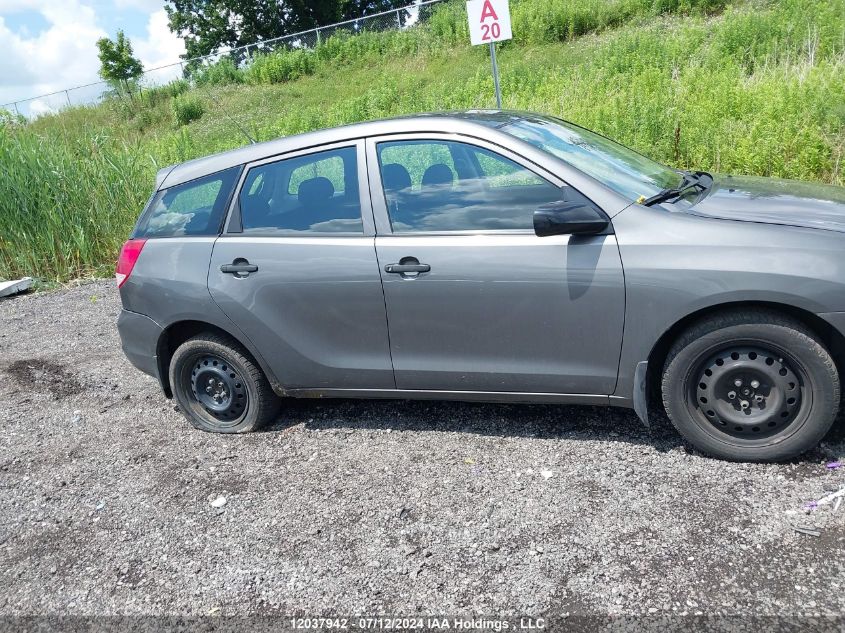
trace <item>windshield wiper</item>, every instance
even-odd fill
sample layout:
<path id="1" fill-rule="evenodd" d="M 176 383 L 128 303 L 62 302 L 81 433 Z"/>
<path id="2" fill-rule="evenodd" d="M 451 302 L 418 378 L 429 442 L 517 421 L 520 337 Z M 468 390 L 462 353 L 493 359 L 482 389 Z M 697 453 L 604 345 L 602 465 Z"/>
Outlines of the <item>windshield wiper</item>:
<path id="1" fill-rule="evenodd" d="M 684 172 L 681 184 L 676 188 L 667 188 L 641 202 L 642 205 L 648 206 L 680 197 L 691 190 L 698 188 L 702 190 L 707 189 L 707 185 L 701 182 L 701 175 L 709 175 L 704 172 Z"/>

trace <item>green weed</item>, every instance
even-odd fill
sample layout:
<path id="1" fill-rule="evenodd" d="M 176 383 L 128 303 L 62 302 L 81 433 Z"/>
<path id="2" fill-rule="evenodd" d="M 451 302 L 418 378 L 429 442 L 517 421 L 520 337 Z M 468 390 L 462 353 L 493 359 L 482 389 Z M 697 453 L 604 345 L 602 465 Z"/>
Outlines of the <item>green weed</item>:
<path id="1" fill-rule="evenodd" d="M 205 111 L 203 104 L 196 96 L 188 96 L 178 97 L 172 101 L 175 120 L 178 125 L 186 125 L 191 122 L 200 119 L 203 115 Z"/>

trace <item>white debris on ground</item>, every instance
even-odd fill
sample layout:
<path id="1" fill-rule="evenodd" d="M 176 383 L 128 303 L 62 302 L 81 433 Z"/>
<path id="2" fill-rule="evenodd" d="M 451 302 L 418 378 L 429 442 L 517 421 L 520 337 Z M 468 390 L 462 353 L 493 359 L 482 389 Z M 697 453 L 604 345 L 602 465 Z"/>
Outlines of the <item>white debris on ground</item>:
<path id="1" fill-rule="evenodd" d="M 803 504 L 803 513 L 806 515 L 814 515 L 826 505 L 833 503 L 832 512 L 838 512 L 840 506 L 845 493 L 845 486 L 838 487 L 827 484 L 824 489 L 831 493 L 817 500 L 812 500 Z M 804 525 L 793 525 L 793 529 L 797 532 L 814 537 L 820 537 L 822 533 L 821 529 L 814 525 L 810 526 Z M 828 463 L 825 468 L 829 471 L 835 471 L 840 469 L 843 465 L 841 461 L 834 461 Z M 791 510 L 786 513 L 792 517 L 799 514 L 794 510 Z"/>
<path id="2" fill-rule="evenodd" d="M 9 296 L 20 293 L 28 289 L 32 286 L 33 280 L 31 277 L 24 277 L 24 278 L 12 281 L 0 282 L 0 297 Z"/>

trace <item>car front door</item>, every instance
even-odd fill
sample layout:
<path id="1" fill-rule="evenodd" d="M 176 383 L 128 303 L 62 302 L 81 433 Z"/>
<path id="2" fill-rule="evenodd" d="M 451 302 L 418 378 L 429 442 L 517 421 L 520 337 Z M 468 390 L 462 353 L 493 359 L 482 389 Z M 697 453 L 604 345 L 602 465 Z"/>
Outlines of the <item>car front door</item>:
<path id="1" fill-rule="evenodd" d="M 537 237 L 533 230 L 533 211 L 545 203 L 584 197 L 552 174 L 497 146 L 462 137 L 428 134 L 374 138 L 367 141 L 368 170 L 377 231 L 376 247 L 387 309 L 391 352 L 398 389 L 423 390 L 589 394 L 612 394 L 616 384 L 624 315 L 624 278 L 615 235 Z"/>
<path id="2" fill-rule="evenodd" d="M 390 357 L 382 287 L 374 249 L 374 229 L 367 188 L 363 142 L 353 142 L 290 154 L 248 165 L 237 191 L 226 229 L 214 245 L 208 280 L 211 296 L 262 353 L 278 379 L 288 389 L 392 389 L 395 385 Z"/>

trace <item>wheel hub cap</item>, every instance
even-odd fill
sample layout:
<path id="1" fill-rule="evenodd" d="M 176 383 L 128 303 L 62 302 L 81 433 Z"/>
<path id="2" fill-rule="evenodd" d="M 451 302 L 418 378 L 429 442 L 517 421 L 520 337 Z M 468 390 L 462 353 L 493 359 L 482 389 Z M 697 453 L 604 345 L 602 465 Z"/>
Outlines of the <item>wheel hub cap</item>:
<path id="1" fill-rule="evenodd" d="M 232 420 L 242 415 L 246 408 L 247 396 L 243 381 L 236 371 L 224 359 L 211 355 L 200 357 L 195 363 L 191 375 L 191 389 L 196 400 L 212 415 L 221 420 Z"/>
<path id="2" fill-rule="evenodd" d="M 799 379 L 785 358 L 772 351 L 754 347 L 742 347 L 719 352 L 703 364 L 695 391 L 695 397 L 699 408 L 710 422 L 722 432 L 747 438 L 763 436 L 777 432 L 793 421 L 800 408 L 801 394 Z"/>

